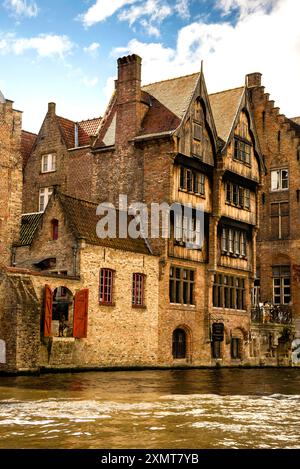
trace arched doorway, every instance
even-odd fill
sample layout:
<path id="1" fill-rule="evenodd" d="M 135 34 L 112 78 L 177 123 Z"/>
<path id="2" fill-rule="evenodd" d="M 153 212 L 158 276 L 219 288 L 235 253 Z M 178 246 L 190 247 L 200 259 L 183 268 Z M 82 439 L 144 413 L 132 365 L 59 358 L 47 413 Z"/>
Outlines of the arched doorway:
<path id="1" fill-rule="evenodd" d="M 53 294 L 52 313 L 52 332 L 53 336 L 59 336 L 63 337 L 72 336 L 73 324 L 73 295 L 71 291 L 67 288 L 62 285 L 54 290 Z"/>
<path id="2" fill-rule="evenodd" d="M 185 359 L 187 355 L 187 339 L 185 330 L 179 328 L 175 330 L 174 330 L 173 334 L 172 349 L 173 358 L 176 359 Z"/>

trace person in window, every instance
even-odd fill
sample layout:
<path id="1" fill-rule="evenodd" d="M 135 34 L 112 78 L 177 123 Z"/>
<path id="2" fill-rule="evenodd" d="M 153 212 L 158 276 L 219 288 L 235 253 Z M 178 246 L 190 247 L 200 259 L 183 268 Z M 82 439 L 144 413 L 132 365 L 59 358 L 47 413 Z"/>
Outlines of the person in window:
<path id="1" fill-rule="evenodd" d="M 65 329 L 69 326 L 67 326 L 64 314 L 63 313 L 60 317 L 59 324 L 59 337 L 64 337 L 64 333 Z"/>

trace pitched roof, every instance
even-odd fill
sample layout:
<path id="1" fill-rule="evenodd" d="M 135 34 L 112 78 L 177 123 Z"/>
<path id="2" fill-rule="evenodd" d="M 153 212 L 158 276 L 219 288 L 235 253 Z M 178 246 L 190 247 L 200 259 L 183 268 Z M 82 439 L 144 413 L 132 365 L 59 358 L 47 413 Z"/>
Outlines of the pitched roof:
<path id="1" fill-rule="evenodd" d="M 110 238 L 102 239 L 97 236 L 96 227 L 100 219 L 100 217 L 96 215 L 96 211 L 98 204 L 83 200 L 74 198 L 60 193 L 56 193 L 59 199 L 70 226 L 73 232 L 76 237 L 85 239 L 87 243 L 97 245 L 119 249 L 146 254 L 150 254 L 145 240 L 141 238 L 137 239 L 133 239 L 129 237 L 125 239 L 117 238 Z"/>
<path id="2" fill-rule="evenodd" d="M 101 123 L 102 118 L 101 117 L 97 117 L 99 118 L 96 118 L 85 120 L 78 122 L 79 126 L 90 136 L 96 136 Z"/>
<path id="3" fill-rule="evenodd" d="M 31 245 L 34 235 L 36 231 L 43 216 L 43 213 L 39 212 L 38 213 L 26 214 L 22 215 L 21 219 L 20 238 L 19 243 L 17 243 L 21 246 L 27 246 Z"/>
<path id="4" fill-rule="evenodd" d="M 37 135 L 33 133 L 22 130 L 21 137 L 21 152 L 23 160 L 23 168 L 25 167 L 29 158 L 34 145 L 37 139 Z"/>
<path id="5" fill-rule="evenodd" d="M 216 127 L 218 135 L 224 142 L 227 142 L 235 118 L 245 89 L 245 86 L 237 88 L 223 91 L 209 95 L 209 98 Z"/>
<path id="6" fill-rule="evenodd" d="M 57 115 L 57 119 L 63 136 L 68 149 L 75 147 L 75 126 L 77 125 L 74 121 L 58 116 Z M 78 129 L 78 140 L 79 146 L 85 146 L 90 144 L 90 139 L 88 134 L 79 124 Z"/>
<path id="7" fill-rule="evenodd" d="M 143 86 L 142 90 L 152 96 L 176 116 L 180 119 L 183 117 L 188 107 L 200 75 L 200 73 L 196 73 L 189 75 L 175 78 L 150 84 Z"/>
<path id="8" fill-rule="evenodd" d="M 296 118 L 290 119 L 287 119 L 290 125 L 290 126 L 295 132 L 297 136 L 300 136 L 300 117 Z"/>
<path id="9" fill-rule="evenodd" d="M 295 117 L 290 119 L 291 120 L 297 124 L 300 125 L 300 115 L 299 117 Z"/>

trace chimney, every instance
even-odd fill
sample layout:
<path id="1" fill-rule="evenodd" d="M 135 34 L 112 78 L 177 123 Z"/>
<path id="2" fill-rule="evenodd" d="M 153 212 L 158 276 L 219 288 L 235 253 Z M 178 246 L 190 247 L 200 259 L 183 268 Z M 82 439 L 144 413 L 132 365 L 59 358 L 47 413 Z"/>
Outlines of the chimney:
<path id="1" fill-rule="evenodd" d="M 48 104 L 48 113 L 51 115 L 55 115 L 56 113 L 56 103 L 51 102 L 49 103 Z"/>
<path id="2" fill-rule="evenodd" d="M 141 65 L 142 59 L 134 54 L 132 55 L 123 57 L 118 59 L 118 78 L 116 86 L 117 100 L 117 111 L 116 134 L 116 145 L 126 145 L 128 141 L 136 136 L 140 128 L 141 122 Z"/>
<path id="3" fill-rule="evenodd" d="M 261 85 L 261 80 L 262 74 L 258 72 L 254 72 L 256 73 L 247 74 L 246 77 L 246 86 L 249 88 L 256 87 L 260 87 Z"/>

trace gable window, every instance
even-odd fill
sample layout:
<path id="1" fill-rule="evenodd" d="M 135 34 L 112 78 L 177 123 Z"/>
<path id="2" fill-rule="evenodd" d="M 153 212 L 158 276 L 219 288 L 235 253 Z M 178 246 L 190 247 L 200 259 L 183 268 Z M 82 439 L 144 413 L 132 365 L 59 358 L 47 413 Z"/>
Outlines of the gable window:
<path id="1" fill-rule="evenodd" d="M 273 303 L 276 305 L 288 305 L 291 300 L 291 287 L 290 270 L 290 266 L 275 266 L 272 268 L 273 276 Z"/>
<path id="2" fill-rule="evenodd" d="M 171 266 L 170 271 L 169 292 L 170 302 L 171 303 L 187 305 L 194 305 L 194 288 L 195 274 L 194 270 Z"/>
<path id="3" fill-rule="evenodd" d="M 222 254 L 232 255 L 242 257 L 246 257 L 246 234 L 244 231 L 225 227 L 223 227 L 221 237 L 221 246 Z"/>
<path id="4" fill-rule="evenodd" d="M 238 185 L 230 182 L 226 182 L 225 185 L 225 191 L 226 203 L 233 205 L 237 207 L 249 210 L 250 208 L 250 190 L 241 186 Z"/>
<path id="5" fill-rule="evenodd" d="M 179 186 L 180 190 L 181 190 L 196 194 L 205 195 L 205 175 L 202 173 L 188 169 L 180 166 L 180 177 Z"/>
<path id="6" fill-rule="evenodd" d="M 245 310 L 245 280 L 242 278 L 219 274 L 214 275 L 213 298 L 213 306 L 215 307 L 232 309 Z"/>
<path id="7" fill-rule="evenodd" d="M 145 274 L 135 273 L 133 274 L 132 295 L 132 305 L 141 307 L 145 306 L 144 296 L 145 280 Z"/>
<path id="8" fill-rule="evenodd" d="M 103 267 L 100 271 L 100 281 L 99 302 L 101 304 L 108 305 L 112 305 L 113 303 L 114 298 L 114 293 L 113 289 L 114 285 L 114 271 L 110 269 L 104 268 Z"/>
<path id="9" fill-rule="evenodd" d="M 276 191 L 287 190 L 289 187 L 289 177 L 288 170 L 286 169 L 282 169 L 278 170 L 275 170 L 271 171 L 271 191 Z"/>
<path id="10" fill-rule="evenodd" d="M 43 173 L 52 172 L 56 171 L 56 154 L 47 154 L 42 156 L 41 171 Z"/>
<path id="11" fill-rule="evenodd" d="M 251 146 L 251 145 L 237 138 L 235 138 L 234 143 L 234 157 L 235 159 L 247 164 L 250 164 Z"/>
<path id="12" fill-rule="evenodd" d="M 39 212 L 44 212 L 48 204 L 50 198 L 53 192 L 53 188 L 51 187 L 44 187 L 46 188 L 41 188 L 39 192 Z"/>
<path id="13" fill-rule="evenodd" d="M 52 240 L 58 240 L 59 230 L 59 223 L 57 219 L 53 219 L 51 222 L 51 228 Z"/>
<path id="14" fill-rule="evenodd" d="M 272 238 L 277 239 L 285 239 L 289 237 L 289 204 L 286 200 L 286 202 L 271 203 L 271 234 Z"/>

